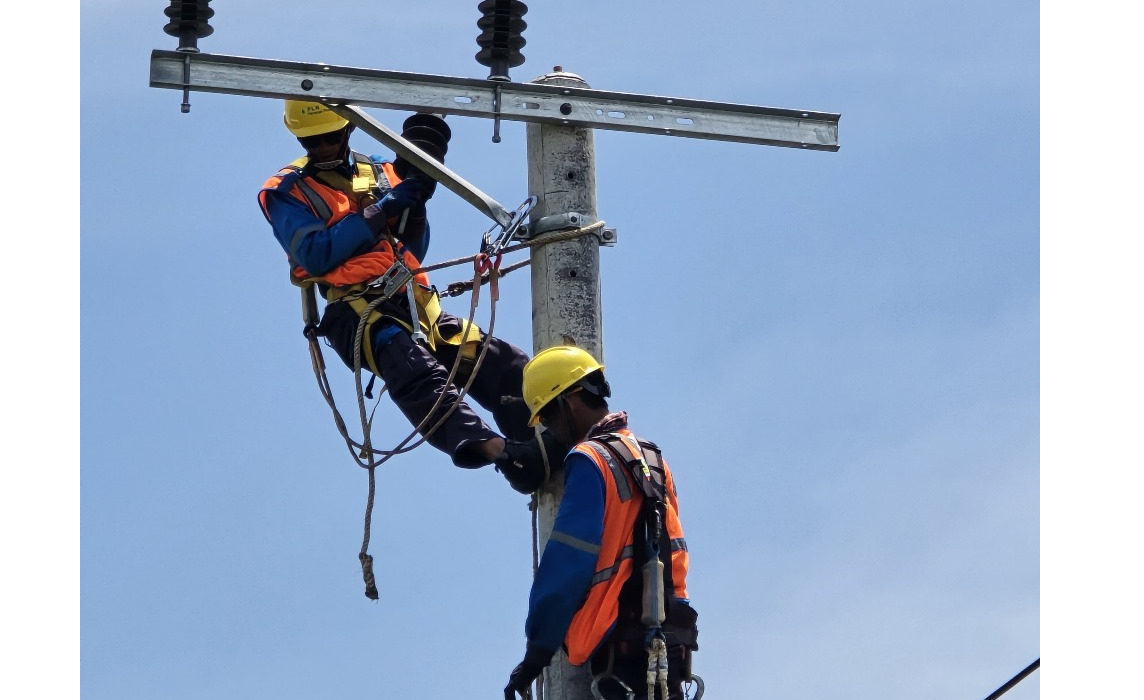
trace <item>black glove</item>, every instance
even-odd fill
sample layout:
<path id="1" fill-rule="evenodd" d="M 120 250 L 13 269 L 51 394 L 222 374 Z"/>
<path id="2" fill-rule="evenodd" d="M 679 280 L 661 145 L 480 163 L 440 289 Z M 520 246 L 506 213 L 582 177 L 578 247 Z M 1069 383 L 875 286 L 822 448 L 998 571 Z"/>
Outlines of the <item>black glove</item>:
<path id="1" fill-rule="evenodd" d="M 504 700 L 515 700 L 518 693 L 523 697 L 530 697 L 530 687 L 533 682 L 549 664 L 554 652 L 545 650 L 529 645 L 524 658 L 512 671 L 507 685 L 504 690 Z"/>
<path id="2" fill-rule="evenodd" d="M 429 184 L 436 184 L 431 180 L 420 178 L 407 178 L 384 194 L 381 199 L 365 208 L 362 214 L 373 235 L 378 236 L 389 227 L 391 218 L 396 222 L 390 231 L 395 235 L 399 233 L 400 218 L 408 209 L 409 213 L 407 225 L 422 226 L 425 219 L 425 202 Z"/>
<path id="3" fill-rule="evenodd" d="M 525 441 L 506 440 L 505 451 L 494 462 L 496 470 L 503 474 L 513 489 L 522 494 L 531 494 L 544 483 L 551 469 L 561 464 L 568 448 L 557 441 L 550 431 L 543 431 L 541 436 L 550 469 L 546 469 L 539 444 L 535 438 Z"/>
<path id="4" fill-rule="evenodd" d="M 387 192 L 378 203 L 378 206 L 387 217 L 399 217 L 406 209 L 412 209 L 410 216 L 419 217 L 424 216 L 424 202 L 426 201 L 429 188 L 428 184 L 433 182 L 422 177 L 412 177 L 404 180 Z"/>

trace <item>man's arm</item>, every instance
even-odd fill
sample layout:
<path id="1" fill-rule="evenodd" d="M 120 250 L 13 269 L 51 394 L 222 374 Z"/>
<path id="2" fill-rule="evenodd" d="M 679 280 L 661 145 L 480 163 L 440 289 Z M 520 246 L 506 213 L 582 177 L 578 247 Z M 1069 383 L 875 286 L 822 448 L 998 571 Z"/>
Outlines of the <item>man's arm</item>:
<path id="1" fill-rule="evenodd" d="M 302 266 L 310 275 L 322 275 L 354 256 L 365 252 L 375 243 L 376 238 L 363 217 L 356 213 L 351 213 L 332 226 L 327 227 L 324 221 L 316 216 L 307 205 L 288 194 L 288 177 L 282 182 L 286 188 L 261 190 L 259 197 L 263 212 L 272 227 L 275 237 L 292 261 Z"/>
<path id="2" fill-rule="evenodd" d="M 602 538 L 605 501 L 604 482 L 597 468 L 587 456 L 573 451 L 565 461 L 565 489 L 552 532 L 543 553 L 531 591 L 525 629 L 529 647 L 546 650 L 550 657 L 562 644 L 573 617 L 584 600 L 594 574 Z"/>

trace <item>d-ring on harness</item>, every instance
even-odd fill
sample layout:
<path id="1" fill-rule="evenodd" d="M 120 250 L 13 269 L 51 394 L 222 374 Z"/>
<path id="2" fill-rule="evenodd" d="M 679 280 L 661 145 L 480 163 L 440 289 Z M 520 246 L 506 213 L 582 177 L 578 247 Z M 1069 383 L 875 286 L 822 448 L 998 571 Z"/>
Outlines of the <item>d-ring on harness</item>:
<path id="1" fill-rule="evenodd" d="M 627 700 L 634 700 L 635 695 L 633 690 L 626 684 L 613 672 L 614 660 L 614 649 L 609 645 L 608 652 L 608 662 L 606 668 L 600 673 L 593 676 L 590 687 L 591 692 L 595 700 L 606 700 L 599 689 L 600 682 L 604 680 L 611 680 L 618 684 L 625 692 Z"/>

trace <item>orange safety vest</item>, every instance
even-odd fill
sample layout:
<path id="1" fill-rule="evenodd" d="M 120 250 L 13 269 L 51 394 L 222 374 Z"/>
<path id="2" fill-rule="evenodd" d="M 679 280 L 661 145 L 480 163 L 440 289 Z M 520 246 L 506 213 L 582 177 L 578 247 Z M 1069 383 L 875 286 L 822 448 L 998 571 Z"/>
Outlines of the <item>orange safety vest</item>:
<path id="1" fill-rule="evenodd" d="M 354 153 L 359 173 L 351 180 L 339 174 L 326 173 L 298 178 L 289 194 L 306 205 L 328 226 L 332 226 L 349 214 L 360 212 L 375 199 L 374 191 L 379 175 L 374 169 L 374 165 L 366 156 Z M 384 274 L 393 264 L 396 258 L 394 250 L 387 237 L 382 237 L 370 251 L 351 258 L 323 275 L 313 276 L 298 264 L 291 270 L 295 281 L 310 280 L 338 287 L 346 287 L 372 280 Z M 287 174 L 301 171 L 307 158 L 300 158 L 267 180 L 259 194 L 260 201 L 265 212 L 264 192 L 270 189 L 276 189 Z M 400 183 L 401 179 L 395 172 L 391 163 L 383 163 L 378 166 L 391 188 Z M 410 270 L 421 267 L 420 261 L 407 250 L 403 250 L 403 260 Z M 429 287 L 428 275 L 419 272 L 414 278 L 422 287 Z"/>
<path id="2" fill-rule="evenodd" d="M 565 640 L 569 663 L 581 665 L 590 659 L 618 619 L 620 591 L 633 573 L 635 528 L 641 517 L 644 496 L 625 467 L 606 447 L 592 440 L 585 440 L 572 449 L 591 458 L 603 478 L 605 498 L 603 534 L 594 577 L 586 599 L 572 619 Z M 675 598 L 687 598 L 686 581 L 689 559 L 678 514 L 678 501 L 673 478 L 667 463 L 663 461 L 666 491 L 665 503 L 666 509 L 665 525 L 671 542 L 671 574 Z M 638 439 L 627 427 L 613 432 L 634 455 L 642 454 Z"/>

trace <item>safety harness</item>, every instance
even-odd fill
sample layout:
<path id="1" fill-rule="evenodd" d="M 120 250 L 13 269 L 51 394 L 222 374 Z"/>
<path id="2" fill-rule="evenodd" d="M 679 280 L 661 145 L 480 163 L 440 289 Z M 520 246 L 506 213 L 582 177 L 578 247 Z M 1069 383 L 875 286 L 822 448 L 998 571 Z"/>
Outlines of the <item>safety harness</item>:
<path id="1" fill-rule="evenodd" d="M 328 304 L 343 300 L 360 316 L 366 316 L 363 338 L 364 360 L 374 376 L 381 374 L 375 363 L 372 341 L 374 325 L 384 319 L 395 322 L 434 350 L 439 342 L 462 346 L 460 355 L 467 366 L 475 359 L 480 335 L 479 328 L 463 319 L 462 330 L 447 337 L 442 336 L 437 323 L 442 313 L 439 295 L 436 289 L 415 279 L 413 273 L 405 263 L 405 246 L 386 230 L 384 235 L 395 255 L 395 259 L 389 270 L 379 278 L 351 285 L 339 286 L 324 284 L 320 278 L 299 278 L 291 273 L 291 281 L 302 289 L 304 322 L 318 324 L 315 287 L 320 288 Z M 351 179 L 333 171 L 314 171 L 313 176 L 327 185 L 357 197 L 359 212 L 377 201 L 391 189 L 390 181 L 382 166 L 361 153 L 353 152 L 356 174 Z M 331 214 L 325 199 L 300 177 L 295 184 L 319 217 L 328 220 Z M 395 295 L 403 289 L 407 291 L 408 318 L 399 300 L 385 306 L 374 303 L 379 298 L 401 299 Z M 305 156 L 286 166 L 300 175 L 309 161 Z"/>
<path id="2" fill-rule="evenodd" d="M 693 619 L 674 626 L 677 610 L 688 607 L 675 601 L 671 556 L 673 545 L 684 546 L 682 542 L 672 543 L 666 525 L 666 472 L 660 449 L 652 442 L 615 433 L 606 433 L 592 438 L 589 442 L 602 452 L 606 450 L 620 463 L 644 497 L 641 517 L 636 523 L 633 544 L 634 567 L 642 573 L 638 579 L 633 573 L 620 592 L 620 610 L 640 609 L 639 623 L 642 648 L 647 652 L 647 698 L 654 700 L 657 686 L 662 700 L 668 699 L 668 642 L 683 649 L 682 679 L 686 682 L 696 682 L 698 690 L 693 700 L 701 699 L 703 690 L 702 680 L 691 672 L 691 651 L 698 649 Z M 598 687 L 601 680 L 612 679 L 623 687 L 630 699 L 635 693 L 612 672 L 616 641 L 608 645 L 609 658 L 606 669 L 592 679 L 591 690 L 596 700 L 604 700 Z M 620 637 L 631 629 L 621 629 L 626 621 L 620 620 L 613 633 Z"/>

